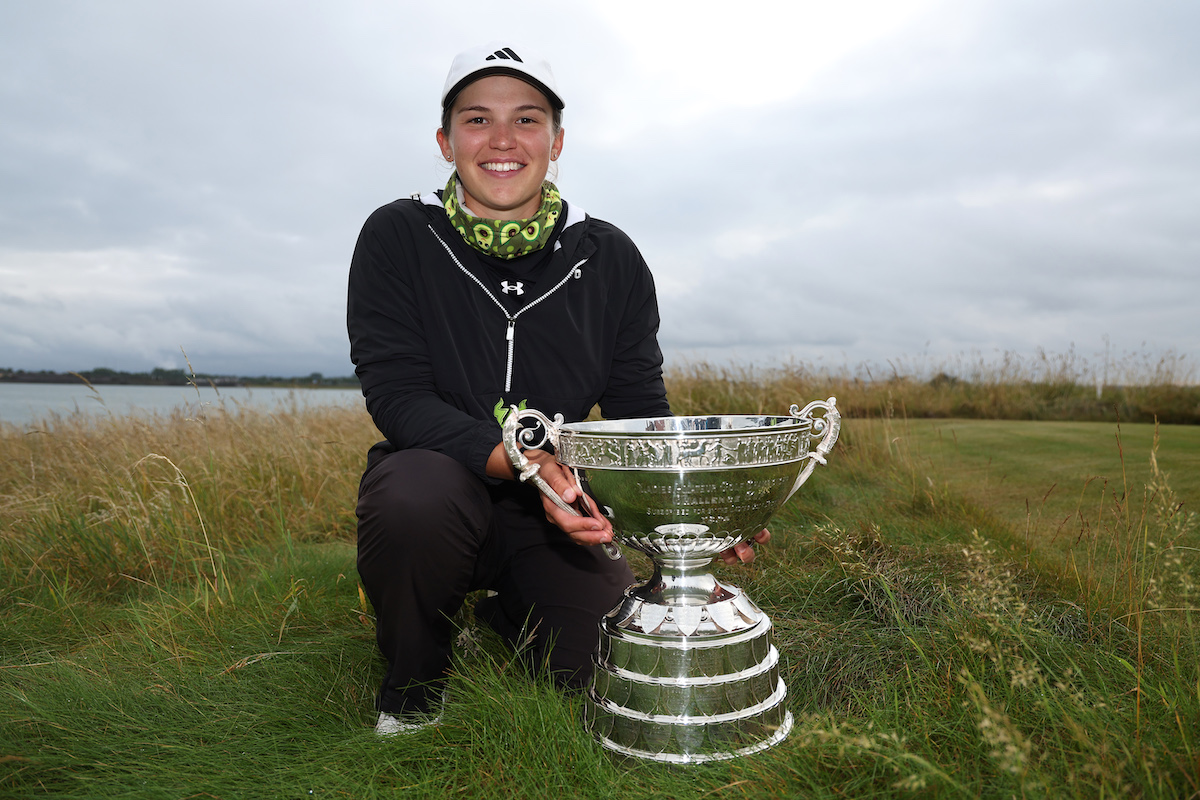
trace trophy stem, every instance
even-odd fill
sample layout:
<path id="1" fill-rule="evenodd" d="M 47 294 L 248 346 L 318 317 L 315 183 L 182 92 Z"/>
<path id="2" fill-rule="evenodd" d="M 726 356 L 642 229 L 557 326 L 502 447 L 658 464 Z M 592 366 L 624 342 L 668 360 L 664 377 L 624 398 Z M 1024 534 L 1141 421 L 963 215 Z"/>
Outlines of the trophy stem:
<path id="1" fill-rule="evenodd" d="M 709 572 L 703 570 L 712 561 L 711 557 L 693 558 L 660 558 L 653 559 L 654 572 L 650 579 L 630 588 L 630 592 L 639 600 L 660 605 L 677 606 L 702 606 L 716 599 L 725 599 L 726 592 Z"/>

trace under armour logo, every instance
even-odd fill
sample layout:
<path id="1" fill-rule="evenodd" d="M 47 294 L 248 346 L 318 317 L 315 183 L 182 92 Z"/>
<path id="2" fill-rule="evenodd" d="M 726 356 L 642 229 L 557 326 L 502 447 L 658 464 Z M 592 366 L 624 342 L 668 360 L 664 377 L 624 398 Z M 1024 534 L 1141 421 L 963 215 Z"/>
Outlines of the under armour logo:
<path id="1" fill-rule="evenodd" d="M 524 295 L 523 282 L 519 281 L 511 284 L 506 280 L 501 283 L 502 290 L 506 295 L 513 291 L 518 296 Z"/>
<path id="2" fill-rule="evenodd" d="M 523 64 L 523 60 L 510 48 L 506 47 L 501 50 L 495 51 L 494 54 L 487 56 L 485 60 L 495 60 L 499 59 L 506 60 L 514 60 Z"/>

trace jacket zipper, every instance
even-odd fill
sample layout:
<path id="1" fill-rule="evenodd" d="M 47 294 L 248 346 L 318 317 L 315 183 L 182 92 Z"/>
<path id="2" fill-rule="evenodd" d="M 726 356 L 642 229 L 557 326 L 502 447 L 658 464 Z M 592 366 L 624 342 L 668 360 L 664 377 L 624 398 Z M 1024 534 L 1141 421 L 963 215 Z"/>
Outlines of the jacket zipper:
<path id="1" fill-rule="evenodd" d="M 582 278 L 582 267 L 588 259 L 584 258 L 575 264 L 560 281 L 544 293 L 521 308 L 511 315 L 504 306 L 482 281 L 462 264 L 448 245 L 430 224 L 430 230 L 448 254 L 456 266 L 477 285 L 478 285 L 506 317 L 507 325 L 505 335 L 507 351 L 505 385 L 504 392 L 510 392 L 514 358 L 516 320 L 522 314 L 540 303 L 567 283 L 572 278 Z"/>

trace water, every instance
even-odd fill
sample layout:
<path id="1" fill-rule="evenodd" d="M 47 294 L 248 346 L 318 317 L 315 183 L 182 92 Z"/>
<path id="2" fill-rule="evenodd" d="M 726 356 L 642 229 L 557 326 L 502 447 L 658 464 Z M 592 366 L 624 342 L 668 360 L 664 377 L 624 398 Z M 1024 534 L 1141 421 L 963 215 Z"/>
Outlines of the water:
<path id="1" fill-rule="evenodd" d="M 362 408 L 363 399 L 359 389 L 302 389 L 223 387 L 218 391 L 211 387 L 171 386 L 98 386 L 94 392 L 83 384 L 33 384 L 0 382 L 0 422 L 26 428 L 55 414 L 65 416 L 77 413 L 93 417 L 106 415 L 123 416 L 158 413 L 167 414 L 178 408 L 192 415 L 204 409 L 219 408 L 223 401 L 226 408 L 252 407 L 269 410 L 293 399 L 300 407 L 334 405 Z"/>

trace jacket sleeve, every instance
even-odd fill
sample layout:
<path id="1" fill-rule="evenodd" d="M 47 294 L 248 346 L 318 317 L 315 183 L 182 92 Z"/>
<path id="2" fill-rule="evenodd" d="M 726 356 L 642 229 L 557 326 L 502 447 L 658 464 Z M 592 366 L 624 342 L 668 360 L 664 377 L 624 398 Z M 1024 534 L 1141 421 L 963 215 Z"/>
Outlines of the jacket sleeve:
<path id="1" fill-rule="evenodd" d="M 494 422 L 478 420 L 447 402 L 438 392 L 426 343 L 418 295 L 414 288 L 416 251 L 407 228 L 396 212 L 387 213 L 387 206 L 369 217 L 358 239 L 352 259 L 347 296 L 347 324 L 352 359 L 364 393 L 367 408 L 376 426 L 395 449 L 425 449 L 441 452 L 457 460 L 488 484 L 497 482 L 486 475 L 487 458 L 500 440 L 500 430 Z"/>
<path id="2" fill-rule="evenodd" d="M 643 258 L 631 241 L 621 234 L 624 246 L 622 257 L 632 270 L 632 279 L 617 331 L 613 359 L 605 391 L 599 400 L 603 417 L 610 419 L 667 416 L 671 414 L 662 375 L 663 357 L 657 339 L 660 320 L 653 278 Z"/>

